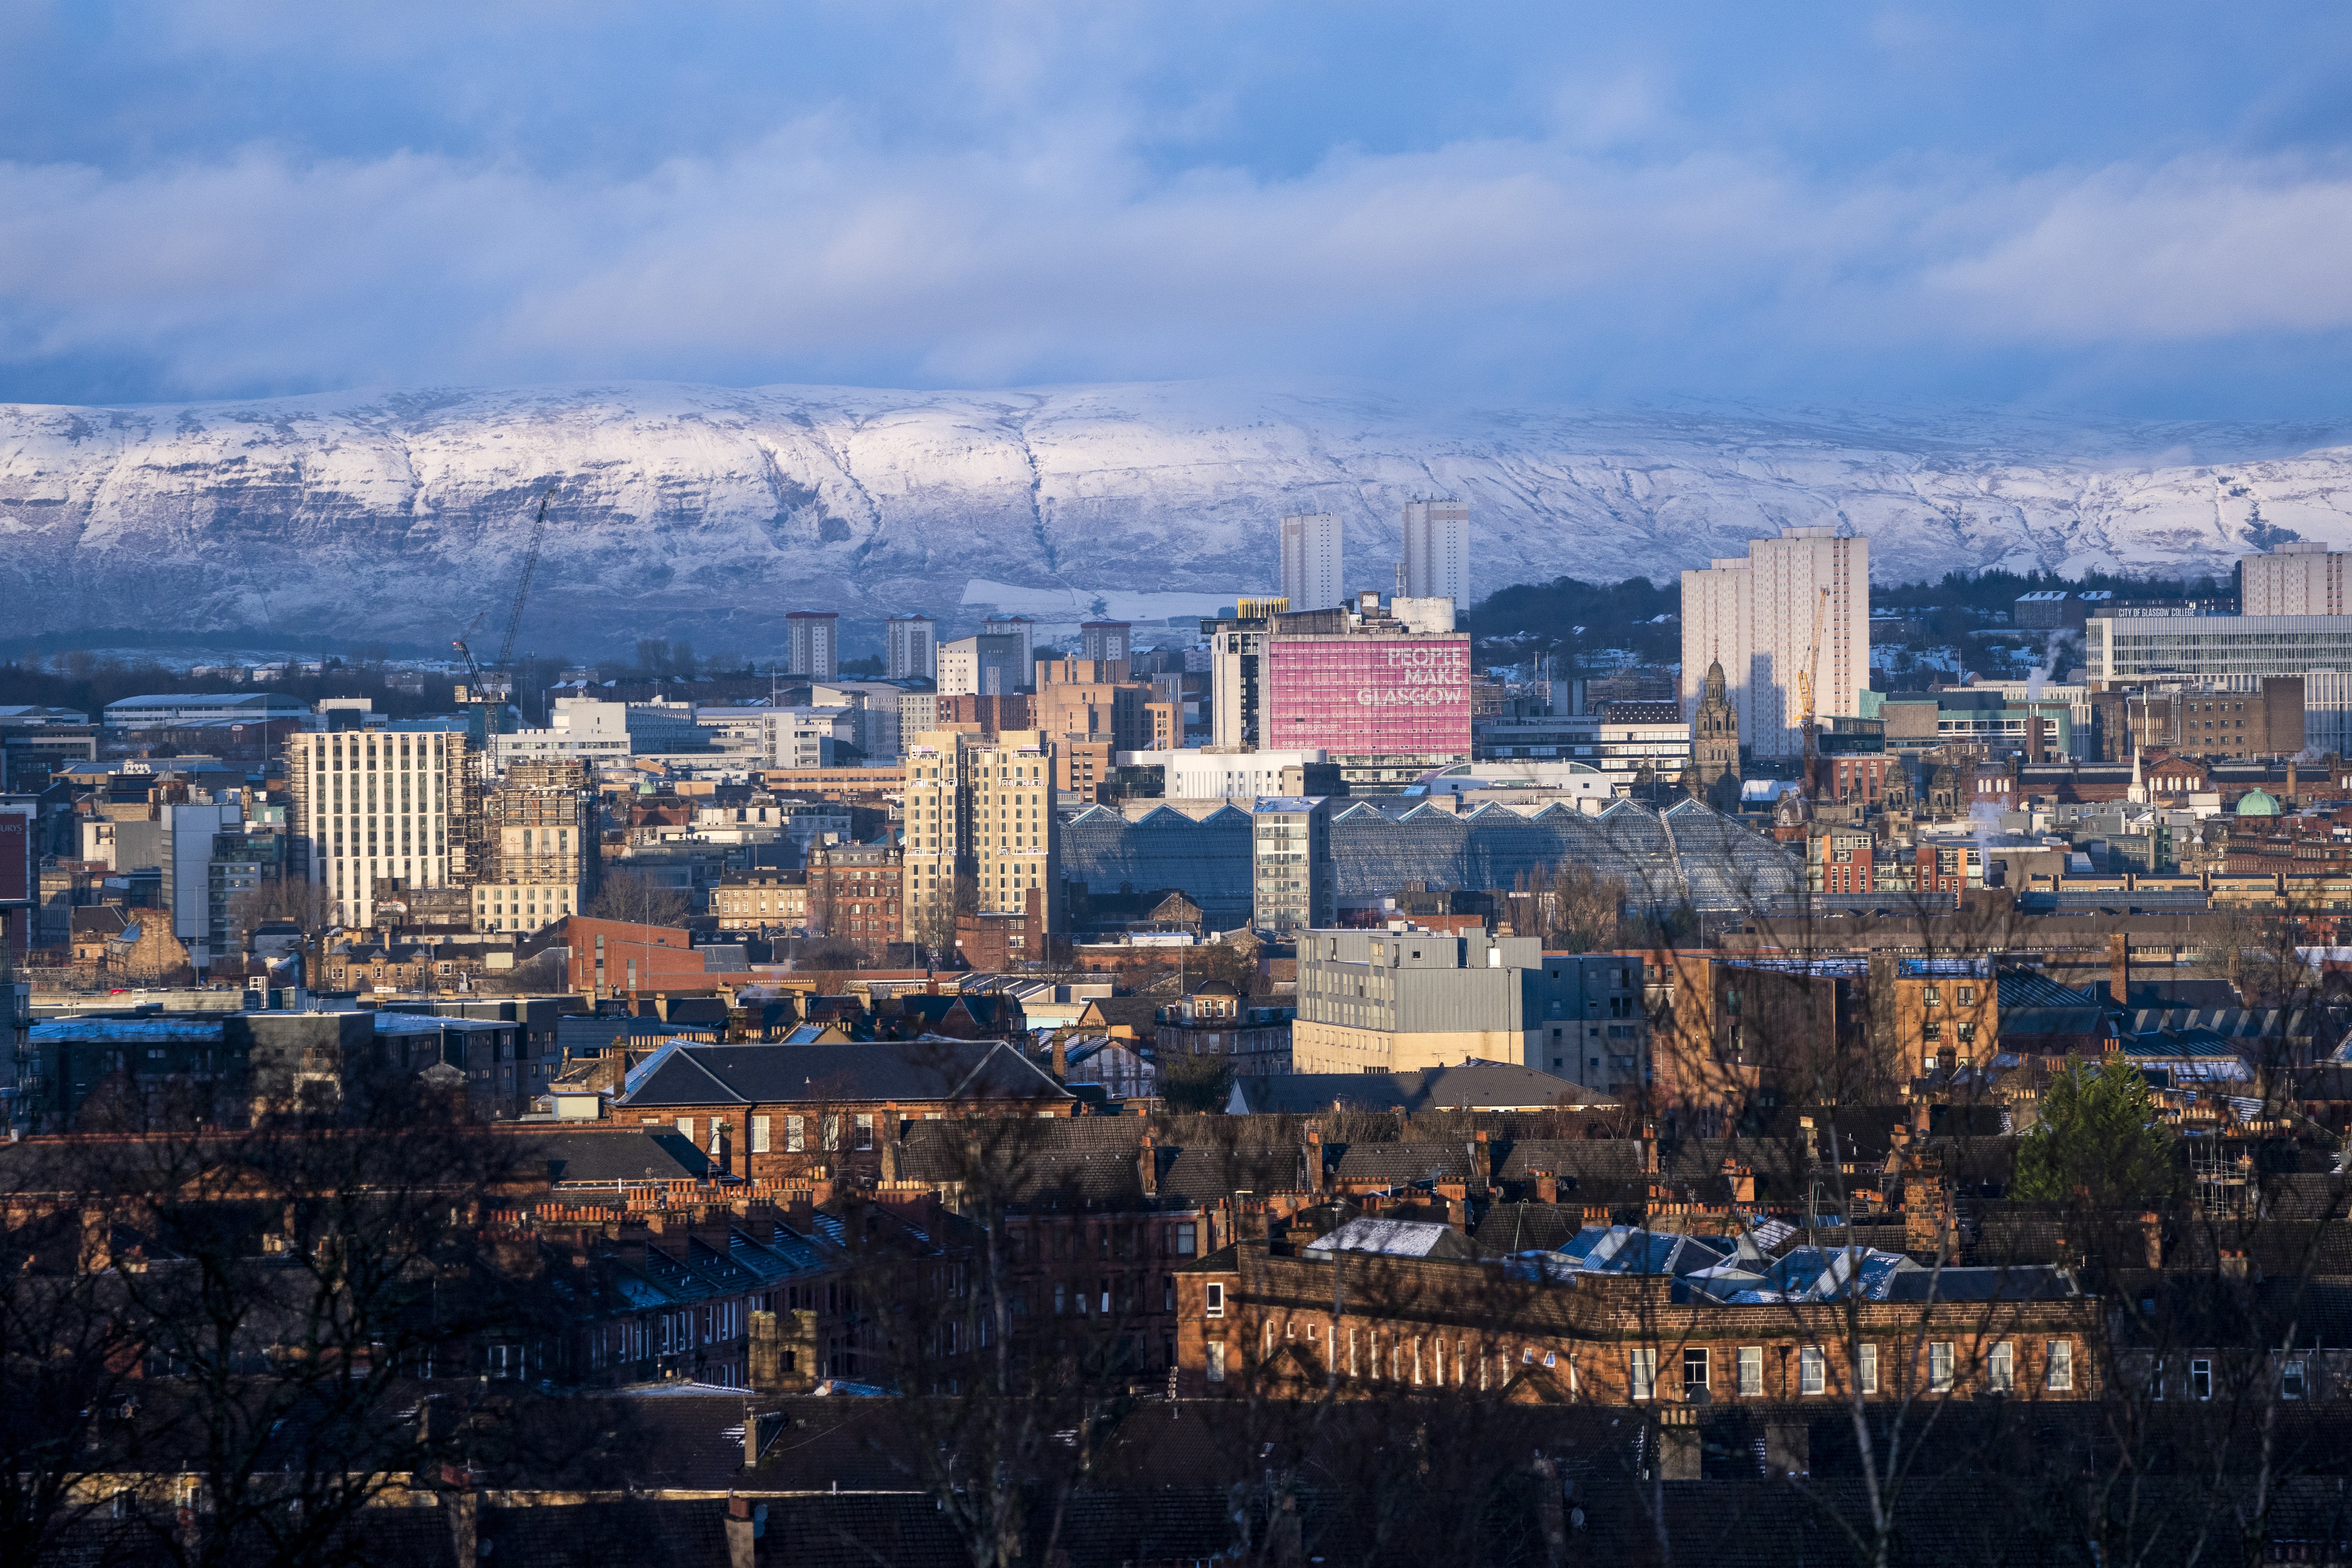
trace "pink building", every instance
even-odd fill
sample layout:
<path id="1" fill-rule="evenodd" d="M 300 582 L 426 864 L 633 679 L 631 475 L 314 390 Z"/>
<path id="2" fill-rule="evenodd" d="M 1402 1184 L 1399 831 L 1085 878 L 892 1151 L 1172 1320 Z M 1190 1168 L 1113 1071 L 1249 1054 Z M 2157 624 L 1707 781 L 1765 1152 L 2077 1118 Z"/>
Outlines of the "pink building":
<path id="1" fill-rule="evenodd" d="M 1472 745 L 1471 655 L 1468 635 L 1353 635 L 1268 637 L 1266 647 L 1265 705 L 1259 746 L 1267 750 L 1321 749 L 1334 754 L 1468 758 Z"/>

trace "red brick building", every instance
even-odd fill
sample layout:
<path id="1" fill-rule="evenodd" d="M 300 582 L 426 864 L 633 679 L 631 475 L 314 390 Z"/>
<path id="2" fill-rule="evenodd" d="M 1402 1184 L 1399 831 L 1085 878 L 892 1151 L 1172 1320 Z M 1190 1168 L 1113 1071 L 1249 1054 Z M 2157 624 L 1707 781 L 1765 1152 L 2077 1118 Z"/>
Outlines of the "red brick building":
<path id="1" fill-rule="evenodd" d="M 698 986 L 707 984 L 703 955 L 692 950 L 690 933 L 684 929 L 574 916 L 562 921 L 557 941 L 568 949 L 567 990 L 607 996 L 661 988 L 673 984 Z"/>
<path id="2" fill-rule="evenodd" d="M 812 935 L 840 939 L 877 956 L 887 946 L 907 941 L 904 908 L 904 850 L 894 844 L 814 845 L 810 851 L 806 875 L 808 927 Z"/>
<path id="3" fill-rule="evenodd" d="M 835 1045 L 666 1045 L 660 1058 L 640 1068 L 637 1085 L 614 1103 L 613 1114 L 620 1121 L 674 1128 L 689 1138 L 719 1174 L 746 1178 L 882 1177 L 883 1147 L 898 1137 L 903 1123 L 929 1117 L 1070 1116 L 1078 1103 L 1065 1089 L 1013 1048 L 999 1041 L 912 1040 Z"/>

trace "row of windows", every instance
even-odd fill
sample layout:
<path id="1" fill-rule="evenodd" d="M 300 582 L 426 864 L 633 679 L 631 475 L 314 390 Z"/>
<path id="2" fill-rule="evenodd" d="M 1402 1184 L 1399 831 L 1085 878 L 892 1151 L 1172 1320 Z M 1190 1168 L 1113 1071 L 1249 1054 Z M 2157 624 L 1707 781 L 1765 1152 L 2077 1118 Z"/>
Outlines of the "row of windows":
<path id="1" fill-rule="evenodd" d="M 1766 1391 L 1765 1346 L 1742 1346 L 1731 1352 L 1733 1393 L 1741 1397 L 1764 1397 Z M 1984 1387 L 1990 1393 L 2014 1393 L 2016 1384 L 2015 1347 L 2004 1340 L 1989 1346 L 1984 1356 Z M 1815 1397 L 1829 1392 L 1827 1354 L 1823 1347 L 1809 1345 L 1797 1350 L 1797 1394 Z M 1958 1382 L 1955 1342 L 1933 1340 L 1927 1344 L 1928 1390 L 1933 1394 L 1950 1393 Z M 2043 1386 L 2052 1393 L 2074 1390 L 2073 1342 L 2055 1339 L 2045 1343 Z M 1633 1400 L 1657 1398 L 1657 1351 L 1637 1348 L 1629 1352 L 1629 1388 Z M 1712 1352 L 1706 1347 L 1686 1347 L 1682 1352 L 1682 1387 L 1685 1395 L 1710 1388 Z M 1868 1343 L 1856 1346 L 1855 1371 L 1856 1391 L 1868 1397 L 1880 1394 L 1879 1346 Z"/>

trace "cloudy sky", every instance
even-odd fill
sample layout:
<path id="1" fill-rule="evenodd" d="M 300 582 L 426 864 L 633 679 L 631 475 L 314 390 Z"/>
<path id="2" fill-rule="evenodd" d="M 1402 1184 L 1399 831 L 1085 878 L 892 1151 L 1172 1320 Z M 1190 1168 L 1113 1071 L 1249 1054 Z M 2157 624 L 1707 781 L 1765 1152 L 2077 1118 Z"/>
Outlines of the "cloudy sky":
<path id="1" fill-rule="evenodd" d="M 634 377 L 940 387 L 1208 376 L 1363 376 L 1486 400 L 1986 403 L 2163 416 L 2343 416 L 2352 334 L 2352 10 L 2341 3 L 1888 5 L 1538 4 L 1034 5 L 464 3 L 346 4 L 0 0 L 0 401 L 138 402 L 398 384 Z"/>

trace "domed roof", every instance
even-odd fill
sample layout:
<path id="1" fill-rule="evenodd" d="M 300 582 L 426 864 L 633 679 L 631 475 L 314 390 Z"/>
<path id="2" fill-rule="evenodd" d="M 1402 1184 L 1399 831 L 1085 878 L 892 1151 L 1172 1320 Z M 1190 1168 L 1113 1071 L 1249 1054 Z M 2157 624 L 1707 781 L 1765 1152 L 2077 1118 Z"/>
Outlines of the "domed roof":
<path id="1" fill-rule="evenodd" d="M 2279 802 L 2259 787 L 2250 791 L 2238 801 L 2235 814 L 2240 816 L 2274 816 L 2280 815 Z"/>

